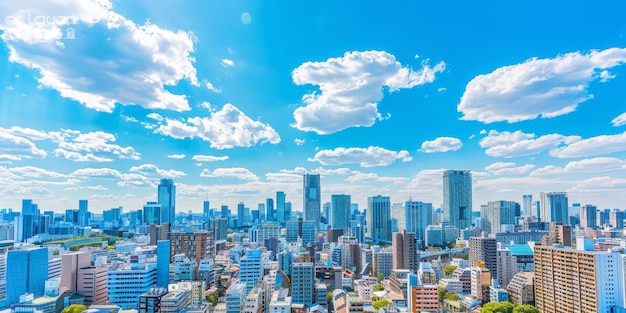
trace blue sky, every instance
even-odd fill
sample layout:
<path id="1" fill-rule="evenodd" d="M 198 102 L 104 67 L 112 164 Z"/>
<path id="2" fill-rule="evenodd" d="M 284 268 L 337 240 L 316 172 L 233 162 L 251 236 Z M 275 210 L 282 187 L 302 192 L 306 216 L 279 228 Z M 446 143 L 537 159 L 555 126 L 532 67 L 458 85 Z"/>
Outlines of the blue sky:
<path id="1" fill-rule="evenodd" d="M 379 194 L 390 196 L 393 202 L 404 202 L 410 197 L 440 206 L 443 169 L 473 170 L 474 209 L 491 200 L 521 200 L 522 193 L 537 195 L 542 191 L 568 191 L 572 202 L 594 204 L 601 208 L 624 208 L 626 181 L 626 71 L 625 4 L 617 2 L 598 4 L 586 2 L 497 1 L 480 3 L 397 2 L 392 5 L 373 1 L 297 1 L 275 4 L 252 1 L 38 1 L 0 2 L 0 174 L 0 207 L 19 208 L 21 198 L 32 198 L 44 210 L 61 211 L 78 206 L 78 199 L 89 199 L 92 212 L 122 205 L 131 211 L 154 199 L 159 178 L 173 178 L 178 186 L 178 211 L 201 211 L 203 199 L 210 199 L 213 208 L 225 203 L 233 208 L 241 200 L 252 209 L 279 190 L 285 191 L 295 210 L 302 211 L 302 173 L 322 173 L 322 200 L 330 201 L 330 194 L 347 193 L 363 208 L 367 197 Z"/>

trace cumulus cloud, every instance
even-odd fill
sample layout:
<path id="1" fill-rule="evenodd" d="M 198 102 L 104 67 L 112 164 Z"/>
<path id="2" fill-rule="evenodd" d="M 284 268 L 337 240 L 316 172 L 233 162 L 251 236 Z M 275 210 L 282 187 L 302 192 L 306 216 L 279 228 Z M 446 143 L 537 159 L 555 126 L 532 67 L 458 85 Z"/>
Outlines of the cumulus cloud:
<path id="1" fill-rule="evenodd" d="M 230 168 L 218 168 L 212 171 L 208 169 L 203 169 L 200 175 L 202 177 L 209 177 L 230 178 L 234 178 L 242 180 L 255 181 L 260 178 L 247 169 L 238 167 L 232 167 Z"/>
<path id="2" fill-rule="evenodd" d="M 568 158 L 583 157 L 597 155 L 609 154 L 626 150 L 626 131 L 625 133 L 610 135 L 602 135 L 580 140 L 570 143 L 566 146 L 554 149 L 549 153 L 553 156 L 560 158 Z"/>
<path id="3" fill-rule="evenodd" d="M 218 88 L 214 86 L 211 82 L 207 81 L 203 81 L 206 88 L 211 91 L 217 93 L 221 93 L 221 89 Z"/>
<path id="4" fill-rule="evenodd" d="M 297 146 L 301 146 L 305 144 L 305 139 L 295 138 L 294 141 Z"/>
<path id="5" fill-rule="evenodd" d="M 200 162 L 212 162 L 228 160 L 229 158 L 229 156 L 222 156 L 202 155 L 195 155 L 191 158 L 195 161 Z"/>
<path id="6" fill-rule="evenodd" d="M 115 169 L 107 168 L 84 168 L 76 170 L 68 176 L 91 180 L 98 180 L 100 179 L 117 181 L 117 186 L 124 187 L 156 187 L 156 182 L 159 178 L 150 178 L 137 173 L 123 173 Z"/>
<path id="7" fill-rule="evenodd" d="M 524 133 L 520 131 L 512 132 L 504 132 L 500 133 L 496 131 L 492 130 L 480 142 L 480 146 L 486 149 L 485 153 L 492 157 L 501 157 L 508 158 L 512 157 L 534 155 L 561 145 L 571 143 L 581 139 L 577 136 L 566 136 L 558 134 L 550 134 L 537 137 L 533 134 Z"/>
<path id="8" fill-rule="evenodd" d="M 622 113 L 622 114 L 613 119 L 611 122 L 615 128 L 616 127 L 622 126 L 626 124 L 626 113 Z"/>
<path id="9" fill-rule="evenodd" d="M 626 161 L 617 158 L 607 157 L 599 157 L 597 158 L 592 158 L 574 161 L 569 162 L 565 167 L 550 165 L 535 170 L 529 175 L 536 176 L 541 176 L 568 173 L 592 173 L 624 169 L 626 168 Z"/>
<path id="10" fill-rule="evenodd" d="M 460 139 L 451 137 L 439 137 L 434 140 L 430 141 L 425 141 L 422 143 L 420 151 L 426 153 L 446 152 L 451 151 L 457 151 L 462 147 L 462 143 Z"/>
<path id="11" fill-rule="evenodd" d="M 347 148 L 341 147 L 330 150 L 322 150 L 316 153 L 314 157 L 308 159 L 309 161 L 318 162 L 324 165 L 358 164 L 362 167 L 370 167 L 387 166 L 398 160 L 404 162 L 408 162 L 412 160 L 412 158 L 407 150 L 394 151 L 375 146 L 371 146 L 367 148 Z"/>
<path id="12" fill-rule="evenodd" d="M 226 67 L 230 67 L 234 66 L 234 62 L 232 60 L 228 59 L 222 59 L 223 60 L 221 62 L 222 66 Z"/>
<path id="13" fill-rule="evenodd" d="M 404 177 L 399 177 L 379 176 L 379 174 L 373 173 L 368 173 L 358 172 L 353 175 L 349 177 L 345 180 L 351 183 L 362 182 L 385 182 L 389 183 L 398 184 L 404 183 L 408 181 L 408 178 Z"/>
<path id="14" fill-rule="evenodd" d="M 527 164 L 519 166 L 513 162 L 497 162 L 492 164 L 485 167 L 485 170 L 490 173 L 497 175 L 514 175 L 523 174 L 528 172 L 534 168 L 535 166 L 531 164 Z"/>
<path id="15" fill-rule="evenodd" d="M 175 178 L 183 176 L 186 176 L 186 173 L 176 170 L 164 170 L 159 168 L 153 164 L 143 164 L 143 165 L 131 167 L 129 171 L 132 172 L 138 173 L 149 176 L 154 176 L 166 178 Z"/>
<path id="16" fill-rule="evenodd" d="M 167 156 L 169 157 L 167 158 L 178 159 L 182 159 L 186 157 L 186 155 L 184 154 L 172 154 Z"/>
<path id="17" fill-rule="evenodd" d="M 176 139 L 191 138 L 199 138 L 210 143 L 211 147 L 221 150 L 236 147 L 249 147 L 261 143 L 268 143 L 276 144 L 281 141 L 280 137 L 276 131 L 269 125 L 261 122 L 253 120 L 232 104 L 225 104 L 220 111 L 211 112 L 209 117 L 191 117 L 184 121 L 170 119 L 166 119 L 153 131 Z"/>
<path id="18" fill-rule="evenodd" d="M 166 30 L 148 22 L 138 25 L 114 11 L 110 0 L 69 0 L 60 5 L 53 2 L 47 3 L 35 0 L 20 1 L 5 1 L 0 4 L 0 15 L 11 19 L 0 24 L 1 36 L 9 51 L 9 61 L 20 64 L 38 72 L 38 80 L 41 86 L 58 91 L 62 97 L 72 99 L 89 108 L 104 112 L 112 112 L 116 104 L 137 105 L 151 109 L 166 109 L 178 111 L 191 110 L 185 96 L 172 94 L 165 86 L 175 86 L 180 80 L 186 80 L 199 87 L 191 54 L 194 52 L 193 36 L 190 32 Z M 55 17 L 54 22 L 34 23 L 30 19 L 38 17 Z M 97 53 L 87 55 L 83 52 L 90 47 L 107 47 Z"/>
<path id="19" fill-rule="evenodd" d="M 29 128 L 25 128 L 18 126 L 14 126 L 10 128 L 4 128 L 0 127 L 0 132 L 4 132 L 9 133 L 13 135 L 23 137 L 33 141 L 38 141 L 49 140 L 55 142 L 60 142 L 64 140 L 64 133 L 57 131 L 53 131 L 49 132 L 37 130 Z"/>
<path id="20" fill-rule="evenodd" d="M 433 82 L 436 74 L 445 70 L 445 62 L 440 62 L 433 67 L 429 66 L 427 61 L 422 62 L 420 69 L 416 70 L 404 66 L 390 53 L 383 51 L 355 51 L 345 53 L 343 57 L 331 58 L 322 62 L 307 62 L 301 65 L 292 72 L 293 81 L 297 85 L 314 85 L 319 86 L 319 92 L 312 92 L 304 95 L 302 99 L 305 105 L 296 109 L 293 114 L 295 119 L 294 128 L 305 131 L 311 131 L 321 134 L 330 134 L 351 127 L 370 127 L 378 120 L 384 119 L 378 111 L 377 104 L 383 99 L 383 91 L 385 87 L 391 92 L 404 88 L 409 88 Z"/>
<path id="21" fill-rule="evenodd" d="M 503 121 L 511 123 L 534 119 L 540 116 L 544 118 L 550 118 L 570 113 L 576 109 L 577 105 L 593 97 L 587 90 L 590 82 L 598 80 L 602 82 L 612 77 L 607 70 L 620 65 L 626 62 L 626 48 L 611 48 L 600 51 L 592 51 L 588 53 L 574 52 L 561 55 L 551 59 L 544 59 L 532 58 L 520 64 L 501 67 L 488 74 L 480 75 L 471 80 L 468 84 L 457 108 L 463 115 L 461 119 L 466 120 L 473 120 L 489 123 Z"/>
<path id="22" fill-rule="evenodd" d="M 26 166 L 22 167 L 8 168 L 7 171 L 18 175 L 22 177 L 27 177 L 38 178 L 42 177 L 57 178 L 63 178 L 67 176 L 65 175 L 54 171 L 50 171 L 42 168 L 31 166 Z"/>
<path id="23" fill-rule="evenodd" d="M 133 147 L 124 147 L 114 144 L 116 137 L 112 134 L 100 131 L 85 133 L 83 134 L 72 131 L 65 134 L 71 134 L 67 141 L 60 142 L 57 149 L 54 151 L 56 156 L 61 156 L 73 161 L 82 162 L 109 162 L 113 160 L 112 158 L 139 160 L 141 155 L 135 151 Z"/>
<path id="24" fill-rule="evenodd" d="M 47 152 L 39 148 L 30 140 L 24 137 L 14 135 L 1 129 L 0 130 L 0 159 L 6 159 L 15 161 L 32 158 L 44 158 L 47 156 Z"/>

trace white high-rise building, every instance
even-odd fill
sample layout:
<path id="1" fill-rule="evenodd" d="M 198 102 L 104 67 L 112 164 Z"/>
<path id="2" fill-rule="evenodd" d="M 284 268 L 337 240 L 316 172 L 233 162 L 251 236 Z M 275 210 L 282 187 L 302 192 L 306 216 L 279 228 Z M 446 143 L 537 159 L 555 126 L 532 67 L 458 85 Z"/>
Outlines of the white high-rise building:
<path id="1" fill-rule="evenodd" d="M 532 195 L 528 194 L 529 195 L 523 195 L 522 208 L 522 212 L 523 216 L 531 216 L 533 215 L 532 206 Z"/>
<path id="2" fill-rule="evenodd" d="M 541 214 L 540 218 L 542 222 L 560 222 L 564 225 L 569 225 L 568 210 L 568 199 L 567 192 L 541 192 L 540 197 L 541 198 L 540 209 Z"/>
<path id="3" fill-rule="evenodd" d="M 491 201 L 485 206 L 481 206 L 481 217 L 488 222 L 485 229 L 491 233 L 505 232 L 514 229 L 516 217 L 515 213 L 517 204 L 513 201 Z"/>
<path id="4" fill-rule="evenodd" d="M 497 250 L 497 256 L 496 254 L 497 262 L 497 279 L 500 286 L 504 287 L 508 286 L 509 283 L 517 273 L 517 258 L 511 254 L 511 251 L 505 247 L 502 247 Z"/>

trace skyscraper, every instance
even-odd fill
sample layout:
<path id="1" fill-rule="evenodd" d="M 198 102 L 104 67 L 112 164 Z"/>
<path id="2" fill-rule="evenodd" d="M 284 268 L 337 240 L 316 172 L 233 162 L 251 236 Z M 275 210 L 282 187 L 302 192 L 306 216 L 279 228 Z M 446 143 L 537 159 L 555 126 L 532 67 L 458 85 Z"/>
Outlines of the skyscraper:
<path id="1" fill-rule="evenodd" d="M 89 220 L 90 214 L 88 211 L 88 200 L 79 200 L 79 225 L 82 226 L 88 226 L 89 224 Z"/>
<path id="2" fill-rule="evenodd" d="M 512 231 L 515 225 L 515 219 L 516 203 L 513 201 L 491 201 L 486 206 L 481 207 L 481 217 L 488 222 L 487 223 L 484 228 L 487 231 L 494 234 L 500 232 Z"/>
<path id="3" fill-rule="evenodd" d="M 529 195 L 523 195 L 522 210 L 523 216 L 531 216 L 533 215 L 532 206 L 532 195 L 528 194 Z"/>
<path id="4" fill-rule="evenodd" d="M 171 245 L 170 240 L 157 240 L 157 269 L 156 286 L 164 288 L 168 286 L 169 282 L 169 276 L 171 252 L 170 253 Z"/>
<path id="5" fill-rule="evenodd" d="M 470 267 L 478 266 L 478 262 L 484 262 L 486 268 L 490 270 L 492 278 L 497 278 L 497 242 L 495 237 L 471 237 L 469 243 L 470 252 L 469 253 L 469 257 Z"/>
<path id="6" fill-rule="evenodd" d="M 472 202 L 472 180 L 470 171 L 462 170 L 448 170 L 444 172 L 443 179 L 443 201 L 444 221 L 448 222 L 459 229 L 465 229 L 471 226 Z"/>
<path id="7" fill-rule="evenodd" d="M 405 201 L 405 221 L 406 231 L 410 232 L 415 234 L 416 238 L 422 242 L 422 245 L 425 241 L 425 230 L 427 226 L 432 224 L 433 209 L 431 203 L 426 203 L 419 201 Z"/>
<path id="8" fill-rule="evenodd" d="M 158 186 L 158 202 L 161 206 L 162 217 L 161 218 L 161 223 L 167 223 L 174 224 L 175 220 L 175 215 L 176 211 L 175 208 L 176 188 L 172 179 L 161 179 L 160 183 Z"/>
<path id="9" fill-rule="evenodd" d="M 203 216 L 205 220 L 207 220 L 211 217 L 210 214 L 210 202 L 207 200 L 203 202 Z"/>
<path id="10" fill-rule="evenodd" d="M 378 195 L 374 197 L 368 197 L 367 222 L 368 237 L 372 238 L 375 242 L 383 240 L 381 241 L 391 242 L 392 237 L 391 226 L 391 205 L 390 198 Z"/>
<path id="11" fill-rule="evenodd" d="M 302 262 L 298 263 L 294 263 L 292 267 L 291 286 L 292 302 L 300 304 L 312 305 L 315 299 L 314 287 L 315 285 L 315 264 L 308 262 Z"/>
<path id="12" fill-rule="evenodd" d="M 580 214 L 580 224 L 581 228 L 586 229 L 596 229 L 598 225 L 596 220 L 597 216 L 597 207 L 592 205 L 583 205 L 585 206 L 581 207 Z"/>
<path id="13" fill-rule="evenodd" d="M 351 195 L 331 195 L 331 214 L 330 223 L 333 228 L 343 229 L 344 234 L 348 234 L 348 228 L 351 215 Z"/>
<path id="14" fill-rule="evenodd" d="M 265 215 L 266 221 L 275 221 L 274 216 L 274 200 L 271 198 L 267 198 L 266 201 L 266 213 Z"/>
<path id="15" fill-rule="evenodd" d="M 277 191 L 276 194 L 276 220 L 280 223 L 284 225 L 285 221 L 286 221 L 285 216 L 285 199 L 286 197 L 285 192 L 281 191 Z"/>
<path id="16" fill-rule="evenodd" d="M 308 221 L 320 222 L 321 198 L 320 174 L 305 174 L 303 177 L 303 195 L 304 215 L 304 219 Z"/>
<path id="17" fill-rule="evenodd" d="M 541 200 L 540 209 L 542 222 L 560 222 L 564 225 L 569 225 L 568 210 L 568 201 L 567 192 L 541 192 L 540 196 Z"/>
<path id="18" fill-rule="evenodd" d="M 250 216 L 246 216 L 246 212 L 245 207 L 243 202 L 240 202 L 237 207 L 237 215 L 238 221 L 237 226 L 241 227 L 242 226 L 248 225 L 249 217 Z"/>

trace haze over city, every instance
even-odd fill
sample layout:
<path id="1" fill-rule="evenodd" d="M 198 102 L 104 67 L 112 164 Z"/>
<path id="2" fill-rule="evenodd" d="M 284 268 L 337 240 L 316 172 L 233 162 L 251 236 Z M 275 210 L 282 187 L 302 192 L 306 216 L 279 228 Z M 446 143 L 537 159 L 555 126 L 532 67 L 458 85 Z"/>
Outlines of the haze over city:
<path id="1" fill-rule="evenodd" d="M 626 56 L 622 2 L 599 5 L 573 1 L 564 8 L 555 3 L 529 2 L 490 3 L 488 11 L 471 3 L 457 3 L 454 9 L 439 3 L 404 3 L 397 5 L 315 2 L 268 5 L 252 2 L 187 3 L 134 1 L 107 2 L 71 1 L 62 6 L 40 1 L 8 1 L 0 4 L 2 50 L 0 56 L 1 85 L 0 127 L 0 207 L 19 208 L 22 197 L 34 198 L 44 208 L 59 212 L 76 206 L 77 199 L 90 199 L 94 213 L 121 205 L 134 209 L 153 199 L 151 194 L 160 178 L 176 178 L 181 209 L 199 212 L 204 199 L 232 206 L 241 201 L 254 205 L 277 190 L 284 190 L 298 212 L 302 208 L 300 184 L 302 173 L 322 173 L 324 202 L 334 193 L 350 193 L 362 207 L 369 195 L 384 194 L 401 203 L 411 197 L 440 206 L 442 169 L 472 170 L 474 183 L 474 209 L 490 200 L 520 200 L 522 194 L 538 194 L 542 191 L 567 191 L 572 202 L 591 203 L 603 208 L 621 208 L 626 200 L 624 162 L 626 143 L 623 88 Z"/>

